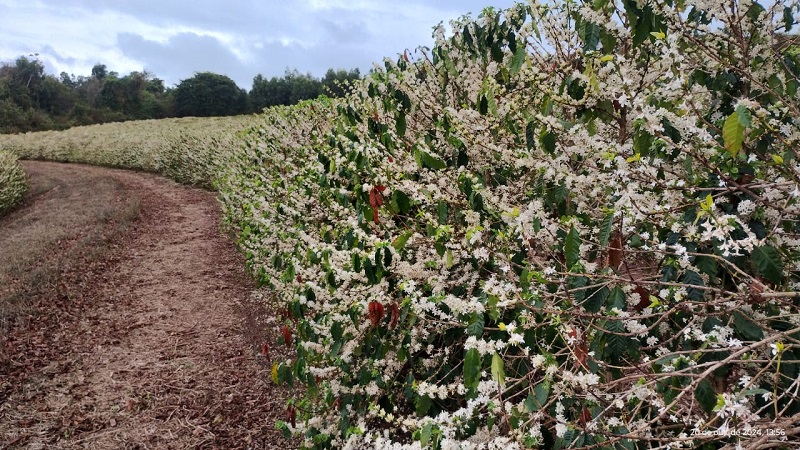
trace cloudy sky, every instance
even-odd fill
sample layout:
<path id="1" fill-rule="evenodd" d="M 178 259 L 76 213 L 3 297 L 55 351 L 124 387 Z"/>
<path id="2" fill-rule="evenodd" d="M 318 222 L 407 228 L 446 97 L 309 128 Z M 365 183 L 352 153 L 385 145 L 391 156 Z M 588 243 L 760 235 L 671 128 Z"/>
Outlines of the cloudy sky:
<path id="1" fill-rule="evenodd" d="M 319 77 L 329 68 L 360 68 L 363 74 L 376 62 L 422 45 L 431 46 L 432 26 L 471 12 L 474 18 L 486 5 L 505 9 L 513 4 L 514 0 L 233 0 L 0 0 L 0 62 L 11 62 L 21 55 L 38 54 L 48 73 L 58 74 L 62 71 L 77 75 L 89 75 L 94 64 L 101 63 L 122 75 L 145 69 L 172 86 L 197 72 L 210 71 L 230 76 L 243 88 L 249 89 L 255 75 L 282 76 L 288 67 Z"/>

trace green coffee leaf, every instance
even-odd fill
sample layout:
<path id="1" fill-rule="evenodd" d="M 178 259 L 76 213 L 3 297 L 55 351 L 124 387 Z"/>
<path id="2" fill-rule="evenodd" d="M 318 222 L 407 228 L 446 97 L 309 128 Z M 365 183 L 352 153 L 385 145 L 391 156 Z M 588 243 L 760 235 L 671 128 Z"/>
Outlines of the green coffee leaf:
<path id="1" fill-rule="evenodd" d="M 481 312 L 475 314 L 475 319 L 467 326 L 465 331 L 467 335 L 472 336 L 478 337 L 483 333 L 485 325 L 485 321 L 484 314 Z"/>
<path id="2" fill-rule="evenodd" d="M 613 211 L 605 215 L 605 216 L 600 225 L 600 231 L 598 237 L 600 247 L 604 247 L 608 244 L 610 237 L 613 225 L 614 216 Z"/>
<path id="3" fill-rule="evenodd" d="M 540 141 L 543 149 L 550 154 L 554 154 L 556 149 L 556 136 L 552 133 L 545 130 L 540 137 Z"/>
<path id="4" fill-rule="evenodd" d="M 725 121 L 723 127 L 723 139 L 725 148 L 730 152 L 732 157 L 736 157 L 743 147 L 745 127 L 740 123 L 740 116 L 738 112 L 733 112 Z"/>
<path id="5" fill-rule="evenodd" d="M 774 284 L 780 284 L 783 277 L 783 262 L 780 254 L 774 247 L 768 246 L 755 247 L 751 254 L 751 258 L 759 274 Z"/>
<path id="6" fill-rule="evenodd" d="M 467 389 L 473 390 L 477 389 L 480 380 L 481 364 L 481 359 L 479 351 L 474 348 L 467 351 L 465 357 L 463 365 L 463 370 L 464 384 Z"/>
<path id="7" fill-rule="evenodd" d="M 749 341 L 757 341 L 763 339 L 763 330 L 754 322 L 741 313 L 737 311 L 732 315 L 734 316 L 733 327 L 735 331 L 737 331 L 740 336 Z"/>
<path id="8" fill-rule="evenodd" d="M 700 406 L 701 406 L 706 413 L 711 413 L 717 401 L 716 394 L 711 383 L 707 379 L 703 379 L 698 385 L 694 392 L 695 398 Z"/>
<path id="9" fill-rule="evenodd" d="M 492 359 L 491 371 L 493 379 L 497 382 L 501 387 L 505 385 L 505 381 L 504 362 L 499 353 L 495 352 Z"/>
<path id="10" fill-rule="evenodd" d="M 523 63 L 524 63 L 527 51 L 525 45 L 519 45 L 513 55 L 511 62 L 510 68 L 510 72 L 512 76 L 516 76 L 521 69 Z"/>
<path id="11" fill-rule="evenodd" d="M 525 133 L 526 143 L 528 150 L 534 148 L 536 140 L 535 135 L 536 137 L 536 123 L 532 120 L 526 124 Z"/>
<path id="12" fill-rule="evenodd" d="M 396 129 L 397 135 L 401 137 L 405 135 L 407 127 L 406 114 L 402 112 L 399 112 L 396 118 Z"/>
<path id="13" fill-rule="evenodd" d="M 567 235 L 564 249 L 567 269 L 569 270 L 580 260 L 580 250 L 581 240 L 578 232 L 573 226 Z"/>
<path id="14" fill-rule="evenodd" d="M 431 442 L 432 432 L 432 427 L 433 427 L 432 423 L 427 423 L 420 432 L 420 445 L 424 448 Z"/>
<path id="15" fill-rule="evenodd" d="M 749 110 L 743 106 L 738 106 L 736 112 L 738 115 L 738 122 L 742 127 L 747 128 L 752 126 L 752 116 Z"/>

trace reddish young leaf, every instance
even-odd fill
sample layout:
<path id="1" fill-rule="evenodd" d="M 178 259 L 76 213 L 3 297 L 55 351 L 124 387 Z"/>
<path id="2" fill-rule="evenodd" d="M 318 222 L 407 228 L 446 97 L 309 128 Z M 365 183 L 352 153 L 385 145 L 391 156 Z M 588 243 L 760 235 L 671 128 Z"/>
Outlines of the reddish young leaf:
<path id="1" fill-rule="evenodd" d="M 270 347 L 268 342 L 266 342 L 262 344 L 261 350 L 261 354 L 269 359 L 270 357 Z"/>
<path id="2" fill-rule="evenodd" d="M 567 333 L 568 338 L 572 338 L 575 342 L 579 342 L 582 340 L 580 335 L 577 329 L 571 327 Z"/>
<path id="3" fill-rule="evenodd" d="M 378 207 L 382 206 L 385 202 L 381 193 L 387 188 L 385 186 L 377 185 L 370 190 L 369 197 L 369 202 L 373 212 L 373 218 L 375 223 L 379 223 Z"/>
<path id="4" fill-rule="evenodd" d="M 285 345 L 289 346 L 292 342 L 292 333 L 290 329 L 285 324 L 282 328 L 282 333 Z"/>
<path id="5" fill-rule="evenodd" d="M 588 408 L 584 408 L 580 415 L 579 419 L 579 423 L 583 426 L 584 426 L 592 420 L 592 416 L 591 412 Z"/>
<path id="6" fill-rule="evenodd" d="M 576 356 L 579 367 L 589 370 L 586 364 L 586 360 L 589 352 L 587 345 L 582 343 L 576 346 L 574 351 Z"/>
<path id="7" fill-rule="evenodd" d="M 389 307 L 390 312 L 390 316 L 389 329 L 393 329 L 396 327 L 399 320 L 400 311 L 399 310 L 399 305 L 396 303 L 392 303 Z"/>
<path id="8" fill-rule="evenodd" d="M 291 423 L 292 427 L 296 427 L 296 410 L 293 405 L 289 405 L 286 412 L 286 417 L 288 422 Z"/>
<path id="9" fill-rule="evenodd" d="M 380 322 L 384 315 L 384 306 L 380 302 L 376 301 L 370 301 L 368 307 L 369 318 L 373 326 L 377 326 Z"/>
<path id="10" fill-rule="evenodd" d="M 610 240 L 608 245 L 607 254 L 607 258 L 608 266 L 614 270 L 618 269 L 622 261 L 623 252 L 622 250 L 623 246 L 621 234 L 615 233 Z"/>
<path id="11" fill-rule="evenodd" d="M 374 208 L 381 206 L 385 203 L 381 192 L 386 188 L 382 186 L 376 186 L 371 189 L 369 196 L 370 205 Z"/>
<path id="12" fill-rule="evenodd" d="M 748 284 L 750 304 L 759 304 L 764 303 L 765 299 L 762 295 L 765 288 L 764 284 L 758 280 L 754 280 Z"/>

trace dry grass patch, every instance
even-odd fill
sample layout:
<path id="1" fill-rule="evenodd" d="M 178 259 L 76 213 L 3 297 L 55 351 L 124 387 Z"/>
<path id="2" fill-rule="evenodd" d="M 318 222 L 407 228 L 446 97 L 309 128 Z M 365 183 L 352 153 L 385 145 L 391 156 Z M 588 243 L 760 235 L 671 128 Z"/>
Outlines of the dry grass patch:
<path id="1" fill-rule="evenodd" d="M 60 294 L 59 285 L 64 275 L 69 275 L 72 267 L 85 261 L 99 260 L 113 244 L 114 237 L 126 230 L 139 214 L 139 198 L 129 196 L 121 184 L 109 176 L 90 174 L 80 171 L 69 171 L 69 180 L 60 174 L 50 173 L 27 164 L 32 176 L 31 188 L 24 200 L 22 207 L 0 220 L 0 252 L 3 256 L 0 260 L 0 333 L 4 333 L 16 320 L 27 322 L 35 318 L 33 303 L 56 299 Z"/>
<path id="2" fill-rule="evenodd" d="M 18 252 L 2 261 L 3 278 L 14 281 L 13 298 L 5 295 L 5 327 L 0 336 L 0 409 L 0 448 L 116 449 L 121 448 L 192 448 L 261 449 L 286 448 L 287 443 L 275 429 L 275 421 L 284 417 L 288 388 L 270 382 L 271 363 L 289 358 L 289 348 L 281 345 L 273 327 L 258 320 L 275 315 L 264 308 L 253 310 L 248 302 L 252 287 L 232 244 L 219 229 L 219 208 L 211 192 L 179 186 L 160 177 L 85 166 L 25 162 L 37 183 L 24 206 L 0 222 L 0 252 Z M 258 354 L 264 342 L 272 344 L 272 352 Z"/>

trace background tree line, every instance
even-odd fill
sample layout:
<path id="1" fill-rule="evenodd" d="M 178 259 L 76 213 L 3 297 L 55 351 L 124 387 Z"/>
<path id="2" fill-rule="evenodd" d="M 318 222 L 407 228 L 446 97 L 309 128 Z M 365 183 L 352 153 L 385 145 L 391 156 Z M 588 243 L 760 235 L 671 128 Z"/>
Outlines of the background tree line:
<path id="1" fill-rule="evenodd" d="M 74 126 L 119 121 L 191 116 L 223 116 L 257 112 L 269 106 L 292 104 L 321 95 L 342 96 L 345 83 L 362 77 L 359 70 L 328 70 L 324 77 L 318 78 L 287 69 L 283 77 L 266 78 L 259 74 L 254 78 L 252 88 L 248 93 L 227 76 L 208 72 L 198 73 L 174 87 L 166 87 L 163 80 L 146 71 L 135 71 L 123 76 L 98 63 L 92 69 L 89 76 L 77 76 L 63 72 L 57 77 L 45 73 L 44 66 L 34 55 L 18 57 L 15 62 L 0 64 L 0 133 L 11 133 L 68 128 Z"/>

